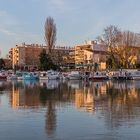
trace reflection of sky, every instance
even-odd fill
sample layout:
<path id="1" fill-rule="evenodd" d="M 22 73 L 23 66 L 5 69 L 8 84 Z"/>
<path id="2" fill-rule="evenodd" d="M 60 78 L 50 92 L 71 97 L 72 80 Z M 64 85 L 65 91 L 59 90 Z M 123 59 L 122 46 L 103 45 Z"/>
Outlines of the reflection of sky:
<path id="1" fill-rule="evenodd" d="M 43 117 L 45 112 L 40 113 L 36 112 L 29 110 L 31 111 L 25 110 L 19 110 L 9 109 L 7 110 L 0 110 L 1 114 L 0 119 L 0 139 L 6 140 L 10 139 L 11 140 L 28 139 L 32 139 L 36 140 L 41 139 L 45 139 L 44 126 L 44 117 Z"/>
<path id="2" fill-rule="evenodd" d="M 8 95 L 4 94 L 6 95 L 1 95 L 0 98 L 0 106 L 5 108 L 5 109 L 9 107 L 9 104 L 7 104 L 9 101 Z"/>

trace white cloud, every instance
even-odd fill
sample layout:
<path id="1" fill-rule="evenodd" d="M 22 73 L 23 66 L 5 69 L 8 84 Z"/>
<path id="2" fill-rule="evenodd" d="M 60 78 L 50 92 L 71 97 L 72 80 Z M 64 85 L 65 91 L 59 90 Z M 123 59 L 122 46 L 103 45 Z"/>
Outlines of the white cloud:
<path id="1" fill-rule="evenodd" d="M 57 14 L 58 13 L 63 14 L 64 13 L 65 14 L 70 11 L 72 11 L 73 7 L 69 7 L 71 6 L 69 4 L 71 3 L 67 3 L 71 1 L 63 0 L 48 0 L 50 1 L 45 0 L 47 1 L 46 5 L 47 3 L 47 8 L 49 4 L 49 11 L 52 15 L 52 13 L 56 13 Z"/>
<path id="2" fill-rule="evenodd" d="M 9 36 L 16 36 L 17 34 L 13 32 L 3 28 L 1 28 L 0 31 L 2 33 Z"/>
<path id="3" fill-rule="evenodd" d="M 18 19 L 12 15 L 8 13 L 5 11 L 0 11 L 0 21 L 1 21 L 0 25 L 13 25 L 18 24 Z"/>
<path id="4" fill-rule="evenodd" d="M 65 5 L 65 4 L 64 0 L 51 0 L 51 3 L 56 6 L 59 7 L 61 7 Z"/>
<path id="5" fill-rule="evenodd" d="M 11 30 L 6 29 L 2 28 L 4 29 L 0 29 L 0 33 L 4 35 L 8 38 L 9 38 L 10 41 L 12 39 L 16 41 L 21 41 L 22 42 L 24 40 L 31 40 L 32 41 L 33 40 L 34 41 L 39 39 L 40 37 L 40 35 L 36 33 L 29 32 L 19 31 L 21 32 L 17 31 L 19 32 L 15 32 Z"/>

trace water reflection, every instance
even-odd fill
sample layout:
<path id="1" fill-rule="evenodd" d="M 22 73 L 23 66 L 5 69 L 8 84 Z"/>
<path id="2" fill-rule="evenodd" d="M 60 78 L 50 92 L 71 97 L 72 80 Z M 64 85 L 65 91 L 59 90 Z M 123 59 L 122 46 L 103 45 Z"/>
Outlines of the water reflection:
<path id="1" fill-rule="evenodd" d="M 139 81 L 129 81 L 125 82 L 119 82 L 111 83 L 107 85 L 107 95 L 108 97 L 106 103 L 106 109 L 102 110 L 102 113 L 105 117 L 107 124 L 107 126 L 111 128 L 115 128 L 120 126 L 124 124 L 122 123 L 128 123 L 132 121 L 132 120 L 134 121 L 140 118 L 140 113 L 139 109 L 140 101 L 140 97 L 139 93 L 140 89 L 138 82 L 139 84 Z"/>
<path id="2" fill-rule="evenodd" d="M 55 81 L 40 81 L 42 82 L 34 81 L 30 81 L 18 82 L 14 81 L 10 82 L 0 82 L 0 94 L 4 93 L 4 90 L 8 92 L 10 106 L 14 109 L 33 109 L 46 108 L 45 119 L 45 128 L 48 135 L 53 135 L 57 130 L 57 111 L 59 107 L 62 108 L 68 106 L 69 104 L 74 105 L 77 111 L 83 111 L 89 113 L 93 113 L 93 117 L 97 114 L 104 119 L 105 125 L 110 129 L 114 128 L 118 128 L 125 123 L 137 121 L 140 117 L 140 93 L 139 95 L 140 89 L 140 81 L 126 81 L 120 82 L 114 81 L 110 81 L 92 82 L 86 83 L 82 81 L 74 81 L 62 82 L 53 80 Z"/>
<path id="3" fill-rule="evenodd" d="M 92 82 L 88 83 L 88 85 L 87 87 L 87 83 L 83 83 L 81 87 L 81 88 L 75 90 L 75 104 L 78 109 L 82 109 L 88 112 L 94 112 L 96 107 L 96 104 L 94 104 L 98 101 L 96 100 L 102 100 L 102 98 L 106 97 L 106 88 L 107 86 L 105 81 L 105 83 L 103 82 Z"/>

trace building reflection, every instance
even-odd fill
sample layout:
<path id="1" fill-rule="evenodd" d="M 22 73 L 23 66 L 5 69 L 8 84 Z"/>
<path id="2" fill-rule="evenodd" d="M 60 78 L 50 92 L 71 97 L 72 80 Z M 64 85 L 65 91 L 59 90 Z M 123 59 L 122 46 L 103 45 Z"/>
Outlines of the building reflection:
<path id="1" fill-rule="evenodd" d="M 11 98 L 10 102 L 12 107 L 15 108 L 22 108 L 20 107 L 24 108 L 33 107 L 37 108 L 40 105 L 39 94 L 38 95 L 39 89 L 38 90 L 37 86 L 35 86 L 35 83 L 31 82 L 32 83 L 26 82 L 25 84 L 25 80 L 23 84 L 23 82 L 12 82 Z"/>
<path id="2" fill-rule="evenodd" d="M 75 104 L 78 109 L 83 109 L 88 112 L 93 112 L 95 108 L 94 101 L 94 97 L 92 91 L 89 87 L 85 86 L 81 89 L 76 89 L 75 92 Z"/>
<path id="3" fill-rule="evenodd" d="M 140 85 L 135 81 L 120 82 L 116 81 L 102 81 L 85 83 L 81 81 L 70 81 L 66 82 L 52 81 L 49 83 L 45 81 L 43 82 L 33 82 L 27 81 L 29 82 L 12 82 L 7 85 L 3 85 L 10 90 L 10 101 L 11 107 L 16 108 L 32 108 L 37 109 L 40 107 L 46 107 L 45 122 L 45 126 L 47 134 L 50 135 L 54 133 L 56 129 L 57 119 L 56 111 L 58 107 L 67 106 L 68 102 L 74 104 L 77 109 L 92 113 L 96 112 L 100 114 L 104 118 L 107 125 L 111 128 L 115 127 L 119 127 L 125 120 L 131 121 L 131 119 L 140 118 L 140 112 L 138 109 L 140 102 L 140 94 L 139 96 L 140 89 Z"/>
<path id="4" fill-rule="evenodd" d="M 17 108 L 21 106 L 25 107 L 25 89 L 24 88 L 20 88 L 15 82 L 12 82 L 11 98 L 11 105 L 13 108 Z"/>
<path id="5" fill-rule="evenodd" d="M 82 109 L 88 112 L 94 112 L 96 107 L 97 101 L 100 100 L 104 99 L 106 96 L 106 83 L 102 82 L 90 82 L 87 87 L 87 83 L 85 84 L 84 82 L 82 88 L 76 89 L 75 92 L 75 104 L 78 109 Z"/>

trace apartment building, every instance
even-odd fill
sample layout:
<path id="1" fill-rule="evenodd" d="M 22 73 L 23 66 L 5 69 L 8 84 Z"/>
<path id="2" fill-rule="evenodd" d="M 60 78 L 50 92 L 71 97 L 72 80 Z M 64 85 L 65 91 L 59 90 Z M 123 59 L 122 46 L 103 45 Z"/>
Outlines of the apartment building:
<path id="1" fill-rule="evenodd" d="M 29 67 L 33 68 L 34 67 L 38 67 L 40 62 L 39 61 L 39 57 L 40 53 L 44 50 L 42 49 L 46 49 L 46 46 L 45 45 L 33 44 L 26 44 L 24 43 L 20 45 L 16 45 L 16 47 L 15 48 L 11 48 L 9 52 L 9 57 L 12 63 L 13 69 L 15 65 L 20 67 L 24 67 L 25 69 L 25 67 L 29 68 Z M 56 60 L 60 60 L 57 58 L 60 54 L 62 56 L 66 55 L 70 55 L 68 54 L 74 50 L 74 49 L 70 47 L 65 47 L 55 46 L 57 47 L 53 48 L 52 52 L 56 58 Z"/>
<path id="2" fill-rule="evenodd" d="M 69 47 L 65 46 L 66 47 L 57 46 L 53 48 L 51 53 L 53 58 L 54 63 L 59 65 L 63 67 L 68 66 L 70 63 L 71 65 L 71 63 L 73 59 L 72 60 L 72 55 L 74 51 L 74 48 L 73 47 Z"/>
<path id="3" fill-rule="evenodd" d="M 105 46 L 101 44 L 99 44 L 95 41 L 89 41 L 91 42 L 87 42 L 84 44 L 79 45 L 75 46 L 75 60 L 76 68 L 80 68 L 89 69 L 94 69 L 95 65 L 95 64 L 98 65 L 99 70 L 100 69 L 106 69 L 106 60 L 107 50 Z"/>
<path id="4" fill-rule="evenodd" d="M 38 66 L 39 64 L 39 56 L 43 49 L 45 49 L 45 46 L 36 44 L 28 44 L 22 43 L 24 44 L 18 45 L 17 44 L 15 48 L 11 48 L 9 52 L 9 58 L 11 59 L 13 67 L 15 66 L 15 65 L 20 67 L 25 66 L 23 67 L 28 66 Z"/>

